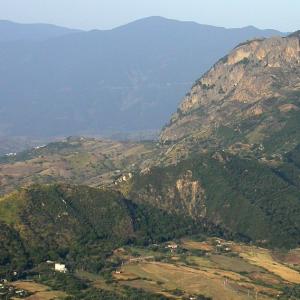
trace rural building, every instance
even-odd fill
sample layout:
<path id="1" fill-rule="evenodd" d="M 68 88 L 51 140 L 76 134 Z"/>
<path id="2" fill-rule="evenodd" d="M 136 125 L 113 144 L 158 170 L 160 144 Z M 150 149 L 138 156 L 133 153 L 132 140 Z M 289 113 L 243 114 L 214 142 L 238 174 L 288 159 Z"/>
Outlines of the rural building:
<path id="1" fill-rule="evenodd" d="M 65 264 L 63 264 L 55 263 L 55 266 L 54 267 L 55 271 L 63 273 L 66 273 L 67 272 L 67 268 L 66 268 Z"/>

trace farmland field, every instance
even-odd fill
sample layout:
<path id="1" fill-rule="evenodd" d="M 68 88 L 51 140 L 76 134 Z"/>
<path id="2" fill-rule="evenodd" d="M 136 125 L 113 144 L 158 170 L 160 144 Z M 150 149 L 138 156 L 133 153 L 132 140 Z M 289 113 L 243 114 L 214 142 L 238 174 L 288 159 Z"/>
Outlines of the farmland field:
<path id="1" fill-rule="evenodd" d="M 287 285 L 292 286 L 299 283 L 300 274 L 293 268 L 284 262 L 277 260 L 270 250 L 241 244 L 214 239 L 210 239 L 204 242 L 199 242 L 191 240 L 183 240 L 178 243 L 178 249 L 174 251 L 163 249 L 157 250 L 155 258 L 143 260 L 143 255 L 153 254 L 152 250 L 148 251 L 136 249 L 129 249 L 136 254 L 141 255 L 139 261 L 129 260 L 123 253 L 121 257 L 126 261 L 114 277 L 120 284 L 145 289 L 154 293 L 169 294 L 179 298 L 200 295 L 214 299 L 274 299 L 282 296 L 282 288 Z M 286 257 L 291 256 L 288 252 Z"/>
<path id="2" fill-rule="evenodd" d="M 47 286 L 31 281 L 18 281 L 11 284 L 13 286 L 17 289 L 25 290 L 31 293 L 32 295 L 24 299 L 29 300 L 48 300 L 59 299 L 63 299 L 67 297 L 67 294 L 61 291 L 58 291 L 52 290 Z"/>
<path id="3" fill-rule="evenodd" d="M 94 274 L 81 270 L 70 273 L 68 276 L 85 283 L 90 291 L 94 293 L 98 291 L 113 292 L 122 297 L 128 288 L 134 291 L 143 291 L 152 295 L 159 295 L 168 299 L 212 299 L 216 300 L 287 299 L 299 299 L 290 297 L 287 291 L 297 291 L 300 283 L 299 265 L 299 248 L 288 251 L 276 251 L 215 238 L 207 238 L 204 242 L 191 239 L 184 239 L 166 243 L 143 246 L 127 246 L 114 250 L 108 261 L 111 266 L 104 273 Z M 51 285 L 51 278 L 40 284 L 33 281 L 18 281 L 10 283 L 14 288 L 28 291 L 31 295 L 24 299 L 31 300 L 40 300 L 63 299 L 67 297 L 70 290 L 64 291 L 63 285 L 59 284 L 59 288 Z"/>

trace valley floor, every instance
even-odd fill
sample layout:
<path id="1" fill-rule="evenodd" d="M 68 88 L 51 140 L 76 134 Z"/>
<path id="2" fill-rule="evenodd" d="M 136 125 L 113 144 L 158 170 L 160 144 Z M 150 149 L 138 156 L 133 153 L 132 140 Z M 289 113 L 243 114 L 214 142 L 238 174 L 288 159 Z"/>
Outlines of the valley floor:
<path id="1" fill-rule="evenodd" d="M 133 295 L 136 290 L 143 290 L 150 295 L 160 295 L 164 298 L 157 299 L 212 299 L 216 300 L 263 299 L 299 299 L 300 271 L 300 248 L 289 251 L 275 251 L 239 243 L 226 241 L 216 238 L 211 238 L 204 240 L 190 238 L 163 244 L 156 244 L 145 247 L 129 246 L 115 250 L 113 254 L 108 260 L 110 267 L 103 273 L 97 275 L 78 270 L 72 274 L 59 274 L 59 276 L 71 276 L 87 284 L 86 291 L 90 289 L 117 293 L 121 298 L 125 290 L 131 287 Z M 38 299 L 45 300 L 67 298 L 67 292 L 72 299 L 81 299 L 72 296 L 76 291 L 75 287 L 66 291 L 63 287 L 61 291 L 53 289 L 53 280 L 44 275 L 34 278 L 36 282 L 20 281 L 7 284 L 17 290 L 24 290 L 29 292 L 22 298 L 29 300 Z M 103 298 L 83 298 L 86 299 L 114 299 L 103 296 Z M 146 297 L 142 299 L 154 299 Z M 134 297 L 127 299 L 139 299 Z"/>

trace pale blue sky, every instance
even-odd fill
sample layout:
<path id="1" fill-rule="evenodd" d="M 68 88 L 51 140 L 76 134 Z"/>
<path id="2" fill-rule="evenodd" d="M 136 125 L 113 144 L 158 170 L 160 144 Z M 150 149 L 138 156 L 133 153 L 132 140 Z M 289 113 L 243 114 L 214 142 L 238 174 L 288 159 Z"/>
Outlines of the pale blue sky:
<path id="1" fill-rule="evenodd" d="M 294 31 L 300 29 L 300 0 L 0 0 L 0 19 L 6 19 L 26 23 L 34 23 L 39 22 L 56 24 L 75 28 L 92 29 L 96 28 L 101 29 L 108 29 L 140 18 L 154 15 L 181 20 L 189 20 L 204 24 L 217 25 L 227 27 L 240 27 L 249 25 L 253 25 L 262 28 L 271 28 L 278 29 L 282 31 Z"/>

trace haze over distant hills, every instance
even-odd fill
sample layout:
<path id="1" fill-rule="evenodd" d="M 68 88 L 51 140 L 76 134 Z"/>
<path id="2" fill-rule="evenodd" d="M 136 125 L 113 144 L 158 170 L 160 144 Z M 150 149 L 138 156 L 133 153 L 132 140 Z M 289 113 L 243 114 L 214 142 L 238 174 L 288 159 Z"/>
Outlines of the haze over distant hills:
<path id="1" fill-rule="evenodd" d="M 252 26 L 238 29 L 228 29 L 189 22 L 181 22 L 152 16 L 111 30 L 101 31 L 78 32 L 49 25 L 23 25 L 5 22 L 0 22 L 0 136 L 20 136 L 43 137 L 64 136 L 82 134 L 100 135 L 118 132 L 128 132 L 156 130 L 166 123 L 169 117 L 193 82 L 217 60 L 242 41 L 256 37 L 279 35 L 284 34 L 273 30 L 260 30 Z"/>
<path id="2" fill-rule="evenodd" d="M 79 30 L 71 29 L 63 27 L 53 25 L 45 24 L 21 24 L 5 20 L 0 20 L 0 42 L 19 41 L 24 40 L 39 41 L 61 36 L 72 33 L 79 32 Z"/>

